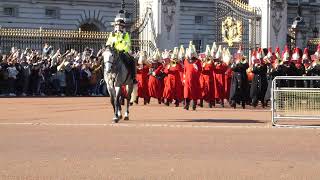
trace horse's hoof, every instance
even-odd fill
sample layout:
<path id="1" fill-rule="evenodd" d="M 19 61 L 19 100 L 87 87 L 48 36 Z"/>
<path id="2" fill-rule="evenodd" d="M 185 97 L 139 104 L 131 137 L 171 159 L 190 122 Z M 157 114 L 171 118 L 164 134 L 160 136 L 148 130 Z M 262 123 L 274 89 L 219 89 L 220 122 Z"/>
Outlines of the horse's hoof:
<path id="1" fill-rule="evenodd" d="M 133 106 L 133 103 L 130 103 L 130 106 Z"/>
<path id="2" fill-rule="evenodd" d="M 118 123 L 119 122 L 119 118 L 113 118 L 112 124 L 113 123 Z"/>
<path id="3" fill-rule="evenodd" d="M 120 114 L 119 119 L 122 119 L 124 117 L 121 115 Z"/>
<path id="4" fill-rule="evenodd" d="M 126 121 L 129 121 L 129 117 L 124 117 L 125 122 Z"/>

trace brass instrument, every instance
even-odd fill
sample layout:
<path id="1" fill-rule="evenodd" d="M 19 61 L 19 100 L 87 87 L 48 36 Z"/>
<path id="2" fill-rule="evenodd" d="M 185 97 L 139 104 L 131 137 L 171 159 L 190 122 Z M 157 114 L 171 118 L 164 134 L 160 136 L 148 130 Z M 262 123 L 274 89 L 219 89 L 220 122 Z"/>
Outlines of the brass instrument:
<path id="1" fill-rule="evenodd" d="M 170 62 L 170 65 L 174 67 L 177 65 L 177 61 L 174 60 Z"/>

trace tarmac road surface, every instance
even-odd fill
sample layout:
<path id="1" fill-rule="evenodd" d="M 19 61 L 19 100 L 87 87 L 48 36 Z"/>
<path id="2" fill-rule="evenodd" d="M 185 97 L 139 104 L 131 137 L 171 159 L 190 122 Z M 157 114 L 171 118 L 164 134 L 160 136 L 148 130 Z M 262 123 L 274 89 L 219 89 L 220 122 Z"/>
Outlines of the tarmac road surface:
<path id="1" fill-rule="evenodd" d="M 163 180 L 167 179 L 210 180 L 217 179 L 238 180 L 277 179 L 295 180 L 318 180 L 320 176 L 320 129 L 307 129 L 271 128 L 270 123 L 270 111 L 261 109 L 235 110 L 226 108 L 202 109 L 187 112 L 181 108 L 167 107 L 152 102 L 149 106 L 140 105 L 132 107 L 130 116 L 131 120 L 127 122 L 123 121 L 116 125 L 111 124 L 112 110 L 107 98 L 15 98 L 9 99 L 1 98 L 0 103 L 0 179 L 18 180 L 22 179 L 33 180 L 48 179 L 52 180 L 63 179 L 116 179 L 144 180 L 155 179 Z"/>

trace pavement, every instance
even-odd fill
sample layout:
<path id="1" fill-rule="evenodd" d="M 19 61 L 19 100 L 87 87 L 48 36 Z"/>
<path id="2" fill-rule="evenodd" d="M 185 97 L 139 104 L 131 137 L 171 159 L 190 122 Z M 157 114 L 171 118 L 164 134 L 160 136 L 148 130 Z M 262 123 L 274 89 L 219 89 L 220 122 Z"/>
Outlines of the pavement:
<path id="1" fill-rule="evenodd" d="M 263 109 L 235 109 L 217 107 L 213 109 L 203 108 L 196 111 L 186 111 L 181 108 L 167 107 L 153 102 L 149 105 L 136 105 L 131 108 L 130 115 L 130 121 L 122 121 L 118 124 L 112 124 L 112 108 L 107 97 L 97 97 L 95 98 L 0 98 L 0 179 L 8 179 L 12 180 L 21 179 L 33 180 L 48 179 L 52 180 L 63 179 L 121 179 L 139 180 L 160 179 L 197 179 L 210 180 L 214 179 L 241 180 L 259 179 L 318 180 L 320 176 L 320 157 L 319 148 L 320 129 L 308 128 L 277 128 L 271 127 L 271 111 Z"/>

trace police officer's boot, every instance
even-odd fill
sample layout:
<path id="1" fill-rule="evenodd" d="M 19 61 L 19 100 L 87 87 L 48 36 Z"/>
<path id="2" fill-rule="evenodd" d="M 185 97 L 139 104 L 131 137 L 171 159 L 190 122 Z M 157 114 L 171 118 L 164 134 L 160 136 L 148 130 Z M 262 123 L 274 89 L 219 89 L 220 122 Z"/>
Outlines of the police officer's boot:
<path id="1" fill-rule="evenodd" d="M 134 62 L 130 65 L 131 67 L 131 77 L 132 79 L 134 84 L 137 84 L 138 82 L 136 79 L 136 67 Z"/>

